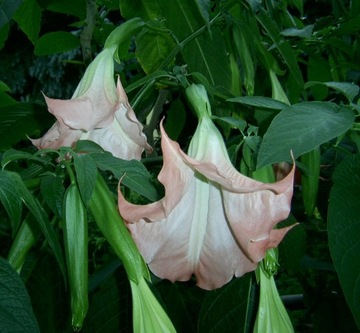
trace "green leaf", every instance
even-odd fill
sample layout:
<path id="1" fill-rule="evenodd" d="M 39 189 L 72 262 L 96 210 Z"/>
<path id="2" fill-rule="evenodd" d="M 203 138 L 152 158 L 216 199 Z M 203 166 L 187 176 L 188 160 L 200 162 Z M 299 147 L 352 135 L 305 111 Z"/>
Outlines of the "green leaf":
<path id="1" fill-rule="evenodd" d="M 11 20 L 14 14 L 23 1 L 24 0 L 3 0 L 0 5 L 0 28 L 2 27 Z"/>
<path id="2" fill-rule="evenodd" d="M 221 33 L 220 29 L 216 28 L 211 28 L 211 35 L 207 30 L 197 38 L 186 45 L 183 49 L 182 54 L 186 63 L 187 63 L 189 71 L 202 73 L 209 81 L 214 86 L 222 86 L 230 90 L 231 81 L 230 65 L 228 59 L 223 35 Z"/>
<path id="3" fill-rule="evenodd" d="M 158 1 L 138 0 L 121 0 L 120 3 L 120 8 L 121 14 L 124 18 L 128 19 L 136 17 L 141 17 L 145 21 L 152 19 L 160 18 L 162 16 L 161 11 L 158 4 Z"/>
<path id="4" fill-rule="evenodd" d="M 253 106 L 261 108 L 278 110 L 282 110 L 288 107 L 288 104 L 279 101 L 268 97 L 256 96 L 240 96 L 242 97 L 238 97 L 227 99 L 227 101 L 232 102 Z"/>
<path id="5" fill-rule="evenodd" d="M 1 91 L 0 92 L 0 105 L 3 107 L 18 104 L 18 103 L 15 99 L 8 95 L 7 91 L 3 90 Z"/>
<path id="6" fill-rule="evenodd" d="M 35 198 L 32 193 L 28 190 L 20 177 L 17 173 L 7 171 L 3 171 L 12 187 L 15 188 L 15 193 L 25 204 L 36 219 L 38 223 L 41 230 L 45 236 L 49 245 L 53 251 L 62 272 L 65 276 L 64 262 L 62 253 L 60 245 L 53 228 L 49 222 L 47 218 L 46 214 L 44 210 L 40 204 Z"/>
<path id="7" fill-rule="evenodd" d="M 0 81 L 0 92 L 11 92 L 11 90 L 7 84 L 2 81 Z"/>
<path id="8" fill-rule="evenodd" d="M 15 160 L 20 159 L 27 159 L 31 157 L 32 155 L 32 154 L 28 152 L 20 151 L 13 149 L 9 149 L 8 151 L 7 149 L 1 157 L 1 165 L 3 169 L 8 163 L 9 163 Z"/>
<path id="9" fill-rule="evenodd" d="M 223 117 L 211 116 L 211 119 L 222 121 L 234 127 L 239 129 L 240 131 L 244 131 L 246 127 L 247 124 L 246 121 L 240 118 L 228 117 Z"/>
<path id="10" fill-rule="evenodd" d="M 54 120 L 53 116 L 49 115 L 45 108 L 38 105 L 26 103 L 16 103 L 16 104 L 0 108 L 0 134 L 1 138 L 0 145 L 0 149 L 8 149 L 22 139 L 27 139 L 27 136 L 31 136 L 36 130 L 44 130 L 50 127 Z"/>
<path id="11" fill-rule="evenodd" d="M 320 84 L 313 84 L 309 82 L 303 87 L 306 88 L 311 87 L 310 90 L 315 100 L 323 100 L 327 97 L 328 93 L 328 89 L 325 85 L 321 85 L 320 81 L 321 82 L 331 81 L 331 69 L 328 60 L 316 53 L 309 56 L 307 67 L 307 77 L 309 81 L 316 81 Z"/>
<path id="12" fill-rule="evenodd" d="M 4 169 L 5 168 L 7 164 L 20 159 L 31 160 L 36 161 L 42 163 L 49 163 L 49 161 L 41 157 L 34 156 L 33 154 L 24 151 L 12 149 L 7 149 L 3 154 L 1 160 L 1 165 Z"/>
<path id="13" fill-rule="evenodd" d="M 68 32 L 60 31 L 55 32 L 47 33 L 40 37 L 36 43 L 34 53 L 38 56 L 49 55 L 57 53 L 61 53 L 69 51 L 78 48 L 80 45 L 80 40 L 74 35 Z"/>
<path id="14" fill-rule="evenodd" d="M 40 332 L 36 319 L 33 312 L 29 296 L 23 283 L 20 277 L 17 273 L 6 260 L 0 257 L 0 332 L 18 332 L 31 333 Z"/>
<path id="15" fill-rule="evenodd" d="M 235 24 L 233 28 L 233 36 L 235 43 L 236 48 L 241 62 L 244 79 L 244 84 L 248 95 L 254 95 L 255 77 L 255 72 L 254 65 L 249 46 L 245 29 L 242 29 L 239 25 Z M 257 37 L 253 34 L 252 34 L 252 39 Z"/>
<path id="16" fill-rule="evenodd" d="M 292 151 L 295 158 L 336 137 L 344 133 L 352 126 L 354 119 L 354 115 L 350 108 L 336 105 L 337 104 L 326 102 L 305 102 L 290 106 L 275 116 L 264 136 L 263 140 L 260 146 L 257 163 L 257 168 L 283 161 L 290 161 L 290 151 Z"/>
<path id="17" fill-rule="evenodd" d="M 248 332 L 250 324 L 249 321 L 252 314 L 247 312 L 253 308 L 254 299 L 251 292 L 252 284 L 251 274 L 248 274 L 240 278 L 236 278 L 220 289 L 208 292 L 204 300 L 199 316 L 198 333 L 205 333 L 242 332 Z"/>
<path id="18" fill-rule="evenodd" d="M 358 154 L 350 157 L 341 162 L 336 169 L 333 175 L 334 184 L 330 193 L 330 199 L 328 213 L 328 223 L 329 247 L 340 282 L 342 288 L 346 299 L 359 328 L 360 328 L 360 268 L 359 264 L 360 242 L 360 222 L 359 218 L 360 214 L 360 171 L 360 155 Z"/>
<path id="19" fill-rule="evenodd" d="M 147 23 L 149 24 L 158 30 L 147 29 L 149 28 L 144 28 L 142 32 L 136 37 L 136 55 L 139 62 L 146 73 L 149 74 L 156 72 L 161 65 L 176 45 L 173 38 L 170 36 L 169 31 L 164 30 L 164 26 L 161 22 L 155 21 L 151 21 Z M 163 31 L 159 30 L 163 28 Z"/>
<path id="20" fill-rule="evenodd" d="M 91 155 L 96 164 L 99 169 L 108 171 L 112 172 L 117 179 L 122 179 L 121 183 L 152 201 L 156 201 L 158 198 L 158 194 L 151 180 L 148 172 L 144 165 L 140 162 L 136 160 L 132 160 L 128 161 L 124 160 L 114 157 L 111 153 L 106 152 L 104 153 L 95 153 Z"/>
<path id="21" fill-rule="evenodd" d="M 155 83 L 155 80 L 159 80 L 163 78 L 173 79 L 173 75 L 172 77 L 168 72 L 164 71 L 157 71 L 142 78 L 131 84 L 125 88 L 126 93 L 128 93 L 142 86 L 144 87 L 151 86 Z M 133 103 L 130 104 L 133 106 Z"/>
<path id="22" fill-rule="evenodd" d="M 189 72 L 201 72 L 209 81 L 213 85 L 223 86 L 230 89 L 231 80 L 229 60 L 228 62 L 224 38 L 220 29 L 212 27 L 210 32 L 206 28 L 206 24 L 198 6 L 194 6 L 193 0 L 159 0 L 159 4 L 162 10 L 167 26 L 173 33 L 181 44 L 181 53 L 188 67 Z M 203 29 L 200 35 L 197 35 L 199 29 Z"/>
<path id="23" fill-rule="evenodd" d="M 37 41 L 40 30 L 41 22 L 41 17 L 42 11 L 36 0 L 25 0 L 15 14 L 14 19 L 18 24 L 20 28 L 27 36 L 34 45 Z"/>
<path id="24" fill-rule="evenodd" d="M 0 200 L 10 218 L 12 230 L 13 235 L 15 235 L 19 227 L 21 217 L 22 213 L 22 202 L 21 197 L 18 196 L 17 191 L 16 183 L 13 179 L 12 174 L 6 171 L 0 171 Z"/>
<path id="25" fill-rule="evenodd" d="M 280 37 L 280 32 L 274 22 L 273 18 L 270 17 L 268 13 L 263 10 L 257 17 L 258 20 L 270 36 L 275 45 L 279 51 L 294 78 L 297 82 L 298 86 L 302 88 L 304 84 L 302 75 L 293 50 L 291 46 L 287 41 Z"/>
<path id="26" fill-rule="evenodd" d="M 291 229 L 286 235 L 279 245 L 279 255 L 280 265 L 288 270 L 293 271 L 298 271 L 302 268 L 301 264 L 306 250 L 306 234 L 303 225 L 300 224 Z M 287 226 L 292 225 L 297 222 L 294 216 L 290 215 L 288 219 L 278 224 L 278 228 L 282 228 Z"/>
<path id="27" fill-rule="evenodd" d="M 201 14 L 205 21 L 205 22 L 209 22 L 210 4 L 210 0 L 196 0 L 198 6 Z"/>
<path id="28" fill-rule="evenodd" d="M 123 267 L 120 267 L 119 269 L 100 285 L 91 297 L 87 319 L 85 320 L 82 332 L 87 333 L 107 333 L 132 332 L 131 301 L 131 292 L 129 282 Z"/>
<path id="29" fill-rule="evenodd" d="M 8 37 L 10 29 L 10 24 L 9 22 L 0 28 L 0 51 L 3 48 Z M 1 101 L 1 96 L 4 93 L 0 92 L 0 103 Z M 1 17 L 0 19 L 1 21 Z"/>
<path id="30" fill-rule="evenodd" d="M 95 162 L 90 155 L 86 154 L 74 154 L 74 163 L 76 174 L 77 181 L 83 202 L 87 206 L 90 199 L 92 195 L 95 185 L 97 174 L 97 167 Z"/>
<path id="31" fill-rule="evenodd" d="M 52 254 L 46 251 L 37 251 L 35 258 L 29 255 L 22 269 L 22 275 L 26 269 L 31 270 L 28 274 L 27 285 L 28 291 L 30 295 L 34 312 L 36 316 L 41 332 L 72 332 L 71 325 L 71 321 L 69 317 L 69 298 L 64 286 L 60 270 Z"/>
<path id="32" fill-rule="evenodd" d="M 65 191 L 62 178 L 58 176 L 52 174 L 43 177 L 40 184 L 40 189 L 43 197 L 46 203 L 52 211 L 56 216 L 61 217 L 62 215 L 62 206 L 63 198 Z"/>
<path id="33" fill-rule="evenodd" d="M 86 18 L 86 0 L 75 0 L 77 1 L 69 0 L 50 0 L 47 5 L 46 8 L 48 10 L 54 11 L 54 12 L 66 14 L 75 16 L 81 20 Z"/>
<path id="34" fill-rule="evenodd" d="M 310 81 L 305 84 L 305 88 L 307 88 L 318 85 L 324 85 L 337 91 L 344 95 L 348 100 L 351 103 L 354 99 L 359 93 L 360 87 L 352 83 L 342 82 L 326 82 Z"/>
<path id="35" fill-rule="evenodd" d="M 167 280 L 161 280 L 160 282 L 156 283 L 153 290 L 155 295 L 163 302 L 163 306 L 173 323 L 178 332 L 198 332 L 197 328 L 198 324 L 198 315 L 199 315 L 203 300 L 207 292 L 204 290 L 188 284 L 180 282 L 172 283 Z"/>
<path id="36" fill-rule="evenodd" d="M 78 140 L 76 143 L 75 148 L 75 152 L 80 153 L 103 153 L 104 151 L 104 149 L 99 145 L 93 141 L 89 140 Z"/>
<path id="37" fill-rule="evenodd" d="M 176 99 L 170 106 L 170 109 L 167 113 L 166 121 L 164 127 L 166 132 L 172 140 L 177 140 L 183 129 L 186 121 L 186 113 L 184 105 L 180 99 Z"/>

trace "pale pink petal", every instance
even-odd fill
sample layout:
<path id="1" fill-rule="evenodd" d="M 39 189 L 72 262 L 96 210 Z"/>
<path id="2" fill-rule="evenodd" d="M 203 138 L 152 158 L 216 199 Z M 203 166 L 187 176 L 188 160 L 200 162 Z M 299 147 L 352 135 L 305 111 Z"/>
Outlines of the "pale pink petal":
<path id="1" fill-rule="evenodd" d="M 117 108 L 118 98 L 115 84 L 113 76 L 114 65 L 113 64 L 113 54 L 114 50 L 110 49 L 104 49 L 94 60 L 88 67 L 84 75 L 70 100 L 65 100 L 53 99 L 45 96 L 46 101 L 50 113 L 54 114 L 57 119 L 61 119 L 66 125 L 72 129 L 77 129 L 85 131 L 89 131 L 98 128 L 106 127 L 111 124 L 114 118 L 114 114 Z"/>
<path id="2" fill-rule="evenodd" d="M 61 119 L 66 125 L 72 129 L 78 129 L 88 131 L 98 128 L 104 127 L 108 125 L 113 121 L 116 105 L 111 103 L 98 92 L 92 92 L 92 97 L 88 96 L 84 96 L 74 99 L 67 100 L 53 99 L 46 96 L 45 97 L 49 112 L 53 114 L 58 120 Z"/>
<path id="3" fill-rule="evenodd" d="M 148 152 L 152 152 L 152 147 L 147 143 L 147 139 L 143 131 L 143 126 L 138 120 L 134 111 L 130 105 L 126 94 L 119 77 L 118 78 L 117 83 L 117 87 L 118 101 L 119 105 L 115 114 L 115 117 L 120 127 L 122 128 L 123 132 L 126 132 L 130 139 L 142 147 Z"/>
<path id="4" fill-rule="evenodd" d="M 297 225 L 298 223 L 279 229 L 274 229 L 270 231 L 269 235 L 262 239 L 252 239 L 248 244 L 247 251 L 253 260 L 259 262 L 264 258 L 264 254 L 266 251 L 268 249 L 277 247 L 282 240 L 285 236 L 287 232 Z"/>
<path id="5" fill-rule="evenodd" d="M 39 148 L 58 148 L 62 146 L 73 146 L 75 141 L 88 139 L 95 142 L 115 156 L 126 160 L 135 159 L 140 160 L 144 150 L 151 153 L 152 149 L 148 143 L 141 124 L 137 119 L 134 111 L 130 106 L 125 92 L 118 77 L 116 87 L 113 77 L 113 50 L 105 49 L 95 58 L 86 71 L 71 100 L 52 99 L 44 95 L 49 111 L 58 119 L 54 126 L 41 138 L 31 142 Z"/>
<path id="6" fill-rule="evenodd" d="M 254 180 L 239 173 L 232 165 L 228 157 L 224 143 L 218 131 L 215 126 L 209 118 L 203 118 L 202 122 L 194 136 L 197 140 L 196 150 L 190 147 L 191 153 L 195 155 L 197 159 L 192 158 L 180 150 L 179 152 L 188 165 L 202 174 L 209 180 L 216 182 L 220 185 L 223 197 L 224 207 L 229 224 L 238 243 L 246 255 L 254 262 L 258 262 L 264 257 L 266 249 L 270 247 L 273 243 L 270 239 L 270 233 L 274 234 L 273 229 L 278 222 L 286 219 L 290 211 L 290 206 L 293 190 L 293 181 L 295 170 L 295 163 L 287 176 L 280 181 L 275 183 L 267 184 Z M 204 142 L 201 142 L 205 137 L 211 149 L 200 149 Z M 265 246 L 255 246 L 254 240 L 262 240 L 261 244 L 268 244 Z M 206 132 L 206 135 L 201 135 L 198 131 Z"/>
<path id="7" fill-rule="evenodd" d="M 73 147 L 76 141 L 78 141 L 83 131 L 71 129 L 67 126 L 60 120 L 54 123 L 54 124 L 48 131 L 44 136 L 38 139 L 30 139 L 33 145 L 40 149 L 45 149 L 47 148 L 56 149 L 63 146 Z"/>
<path id="8" fill-rule="evenodd" d="M 165 198 L 151 205 L 139 206 L 128 203 L 119 191 L 119 209 L 138 247 L 149 267 L 157 276 L 174 281 L 178 280 L 183 281 L 188 280 L 194 273 L 198 285 L 205 289 L 219 288 L 234 276 L 241 276 L 255 268 L 264 255 L 267 248 L 278 243 L 284 235 L 285 230 L 278 231 L 272 230 L 273 226 L 289 214 L 289 194 L 275 193 L 274 189 L 287 187 L 269 185 L 254 181 L 237 173 L 237 177 L 241 177 L 239 184 L 233 183 L 227 186 L 237 190 L 232 193 L 222 187 L 227 170 L 234 171 L 228 165 L 219 172 L 218 167 L 222 164 L 199 163 L 182 152 L 178 144 L 168 138 L 161 125 L 164 164 L 158 178 L 165 188 Z M 291 176 L 288 184 L 291 193 Z M 215 183 L 211 178 L 220 181 Z"/>

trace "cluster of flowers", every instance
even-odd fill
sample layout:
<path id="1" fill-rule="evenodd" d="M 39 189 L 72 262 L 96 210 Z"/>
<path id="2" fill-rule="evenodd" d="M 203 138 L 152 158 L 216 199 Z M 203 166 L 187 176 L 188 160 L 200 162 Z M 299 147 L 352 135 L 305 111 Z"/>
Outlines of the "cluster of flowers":
<path id="1" fill-rule="evenodd" d="M 191 85 L 186 90 L 186 94 L 198 117 L 199 123 L 193 136 L 187 154 L 180 148 L 179 144 L 168 137 L 161 122 L 161 145 L 163 156 L 163 166 L 158 178 L 165 188 L 165 196 L 159 201 L 145 205 L 136 205 L 129 203 L 119 190 L 118 197 L 119 211 L 139 250 L 151 270 L 156 276 L 173 281 L 186 281 L 194 275 L 199 287 L 209 290 L 221 287 L 232 279 L 255 269 L 266 254 L 267 249 L 276 247 L 290 228 L 275 229 L 276 224 L 288 217 L 293 190 L 294 167 L 284 179 L 274 183 L 268 184 L 253 180 L 239 173 L 231 163 L 222 136 L 211 120 L 211 109 L 205 88 L 200 85 Z M 94 141 L 115 156 L 124 159 L 140 159 L 144 150 L 151 151 L 142 127 L 131 107 L 119 78 L 115 85 L 113 56 L 115 48 L 110 47 L 103 50 L 88 67 L 71 100 L 59 100 L 45 97 L 49 112 L 58 120 L 43 137 L 31 141 L 39 149 L 74 145 L 77 140 L 85 139 Z M 161 332 L 174 331 L 170 321 L 162 320 Z M 146 298 L 156 303 L 151 293 Z M 135 288 L 135 301 L 139 291 Z"/>

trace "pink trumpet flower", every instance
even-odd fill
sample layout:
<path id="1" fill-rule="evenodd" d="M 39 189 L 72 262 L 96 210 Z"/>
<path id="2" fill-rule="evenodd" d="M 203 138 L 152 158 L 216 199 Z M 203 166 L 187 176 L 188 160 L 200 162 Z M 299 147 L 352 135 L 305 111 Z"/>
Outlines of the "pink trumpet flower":
<path id="1" fill-rule="evenodd" d="M 140 159 L 144 149 L 152 151 L 142 131 L 143 127 L 137 119 L 135 114 L 129 103 L 119 77 L 116 86 L 114 80 L 114 67 L 113 58 L 114 48 L 105 48 L 88 67 L 75 92 L 70 100 L 53 99 L 45 96 L 49 112 L 55 116 L 57 121 L 43 137 L 30 140 L 38 149 L 51 148 L 56 149 L 62 146 L 73 146 L 77 140 L 91 140 L 100 145 L 103 149 L 111 152 L 114 156 L 125 159 Z"/>
<path id="2" fill-rule="evenodd" d="M 184 153 L 176 142 L 169 139 L 161 123 L 161 145 L 163 153 L 163 166 L 158 178 L 165 188 L 165 196 L 159 201 L 146 205 L 135 205 L 127 202 L 120 191 L 118 198 L 119 210 L 129 229 L 135 242 L 152 272 L 159 277 L 175 281 L 187 281 L 194 274 L 199 287 L 210 290 L 220 287 L 231 280 L 233 276 L 239 277 L 250 271 L 254 270 L 265 255 L 267 249 L 276 247 L 291 227 L 274 229 L 275 225 L 289 215 L 293 188 L 294 166 L 286 177 L 280 181 L 268 184 L 253 180 L 239 173 L 231 163 L 222 136 L 210 118 L 210 105 L 204 86 L 192 85 L 185 91 L 199 118 L 199 124 L 189 146 L 188 154 Z"/>

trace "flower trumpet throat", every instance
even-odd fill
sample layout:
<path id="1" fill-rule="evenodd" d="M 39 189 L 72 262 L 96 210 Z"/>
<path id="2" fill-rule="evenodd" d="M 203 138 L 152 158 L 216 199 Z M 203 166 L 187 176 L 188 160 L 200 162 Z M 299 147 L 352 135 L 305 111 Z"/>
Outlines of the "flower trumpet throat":
<path id="1" fill-rule="evenodd" d="M 187 89 L 186 94 L 199 117 L 199 123 L 189 146 L 188 154 L 182 151 L 178 143 L 168 137 L 161 123 L 161 146 L 163 154 L 163 166 L 158 178 L 165 188 L 165 196 L 159 201 L 146 205 L 135 205 L 128 202 L 119 190 L 118 199 L 119 210 L 129 229 L 135 242 L 152 272 L 159 277 L 175 281 L 187 281 L 194 273 L 199 287 L 206 289 L 215 289 L 230 281 L 233 276 L 240 276 L 255 269 L 264 256 L 268 248 L 276 247 L 291 227 L 280 229 L 274 229 L 277 223 L 287 218 L 290 211 L 290 204 L 293 192 L 294 166 L 288 175 L 280 181 L 268 184 L 248 178 L 237 171 L 231 163 L 222 136 L 210 118 L 211 113 L 210 104 L 205 90 L 202 86 L 192 85 Z"/>

